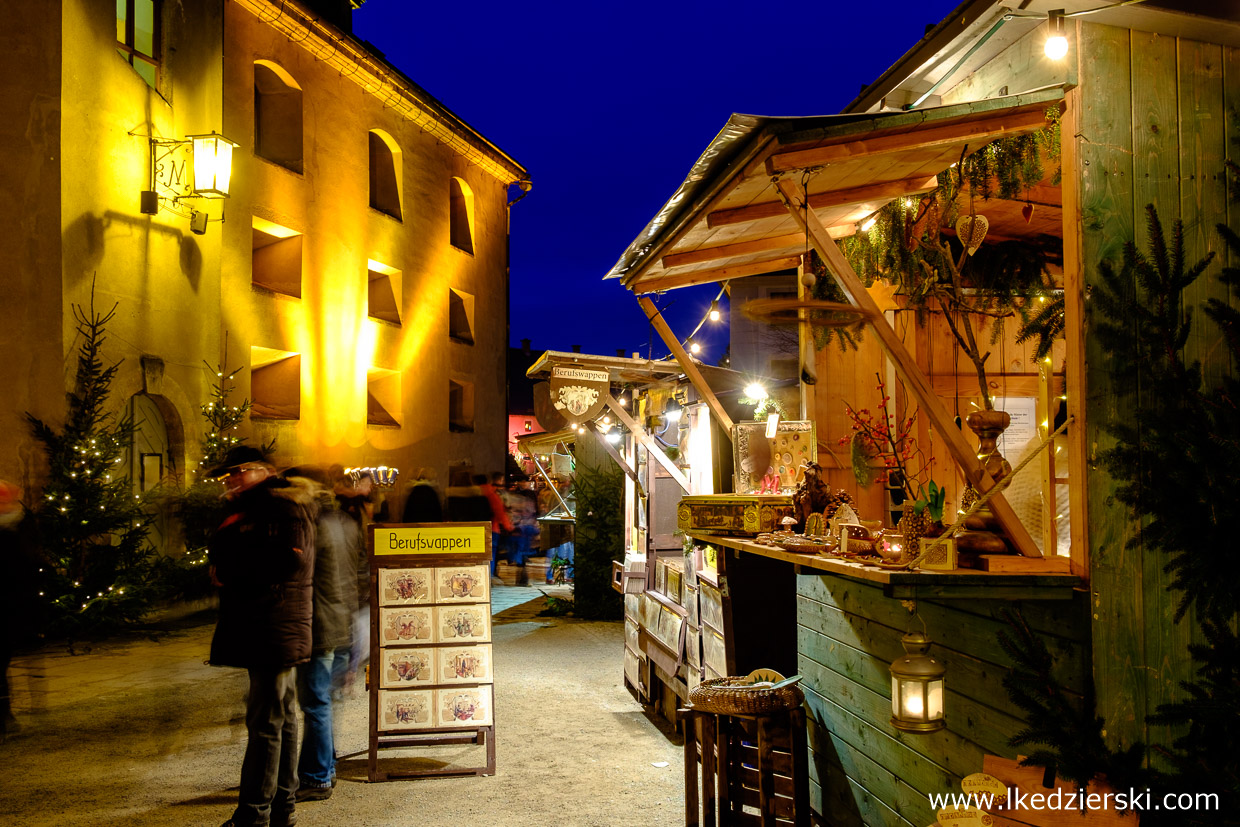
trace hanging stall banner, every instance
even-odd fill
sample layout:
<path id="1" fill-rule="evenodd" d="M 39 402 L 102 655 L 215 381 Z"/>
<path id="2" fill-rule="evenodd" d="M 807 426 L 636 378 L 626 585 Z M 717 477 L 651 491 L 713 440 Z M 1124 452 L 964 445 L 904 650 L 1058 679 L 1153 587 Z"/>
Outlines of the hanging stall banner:
<path id="1" fill-rule="evenodd" d="M 375 525 L 374 530 L 374 554 L 378 556 L 389 555 L 431 555 L 478 554 L 488 552 L 488 540 L 486 527 L 476 525 L 460 526 L 391 526 Z"/>
<path id="2" fill-rule="evenodd" d="M 604 408 L 606 398 L 610 390 L 610 377 L 607 371 L 592 370 L 566 366 L 555 366 L 550 379 L 550 393 L 553 406 L 572 425 L 597 417 Z"/>

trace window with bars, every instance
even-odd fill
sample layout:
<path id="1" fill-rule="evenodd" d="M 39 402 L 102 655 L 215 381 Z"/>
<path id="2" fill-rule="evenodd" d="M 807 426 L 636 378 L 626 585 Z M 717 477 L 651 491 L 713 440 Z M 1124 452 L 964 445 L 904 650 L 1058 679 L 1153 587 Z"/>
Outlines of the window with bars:
<path id="1" fill-rule="evenodd" d="M 153 89 L 158 89 L 159 71 L 159 58 L 161 27 L 161 0 L 117 0 L 116 6 L 117 18 L 117 51 Z"/>

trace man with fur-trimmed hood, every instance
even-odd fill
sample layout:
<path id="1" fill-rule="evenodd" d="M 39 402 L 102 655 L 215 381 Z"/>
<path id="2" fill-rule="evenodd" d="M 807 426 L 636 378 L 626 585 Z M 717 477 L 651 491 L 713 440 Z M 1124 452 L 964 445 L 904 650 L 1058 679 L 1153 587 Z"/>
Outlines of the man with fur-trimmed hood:
<path id="1" fill-rule="evenodd" d="M 251 446 L 236 446 L 210 476 L 224 479 L 229 512 L 208 544 L 212 576 L 220 588 L 219 616 L 211 648 L 210 662 L 214 665 L 241 667 L 249 672 L 246 718 L 248 741 L 242 767 L 238 806 L 224 827 L 291 827 L 296 821 L 294 806 L 297 781 L 296 666 L 310 660 L 312 640 L 312 581 L 314 564 L 316 507 L 309 481 L 279 478 L 260 452 Z"/>

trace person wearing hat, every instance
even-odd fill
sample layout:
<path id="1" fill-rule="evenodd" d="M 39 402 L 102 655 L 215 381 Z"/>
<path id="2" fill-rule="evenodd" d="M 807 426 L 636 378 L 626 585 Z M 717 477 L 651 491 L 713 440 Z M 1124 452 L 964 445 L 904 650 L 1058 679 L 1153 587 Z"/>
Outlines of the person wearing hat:
<path id="1" fill-rule="evenodd" d="M 212 576 L 220 590 L 219 618 L 211 645 L 210 664 L 246 668 L 249 675 L 246 715 L 248 741 L 242 765 L 237 808 L 223 827 L 290 827 L 297 821 L 294 809 L 297 784 L 296 666 L 309 662 L 312 645 L 312 581 L 314 564 L 316 506 L 310 485 L 277 476 L 260 451 L 248 445 L 231 448 L 221 465 L 209 475 L 224 480 L 228 513 L 207 546 Z"/>

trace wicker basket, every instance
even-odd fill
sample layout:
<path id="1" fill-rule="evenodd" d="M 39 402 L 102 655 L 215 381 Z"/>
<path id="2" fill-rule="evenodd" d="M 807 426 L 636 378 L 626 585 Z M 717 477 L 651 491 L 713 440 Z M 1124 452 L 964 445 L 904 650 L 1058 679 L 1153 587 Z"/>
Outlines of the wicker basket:
<path id="1" fill-rule="evenodd" d="M 765 714 L 797 708 L 803 703 L 804 697 L 802 690 L 795 684 L 778 689 L 762 688 L 750 688 L 750 679 L 745 676 L 705 680 L 689 693 L 689 702 L 695 710 L 707 713 L 729 715 L 752 715 Z"/>

